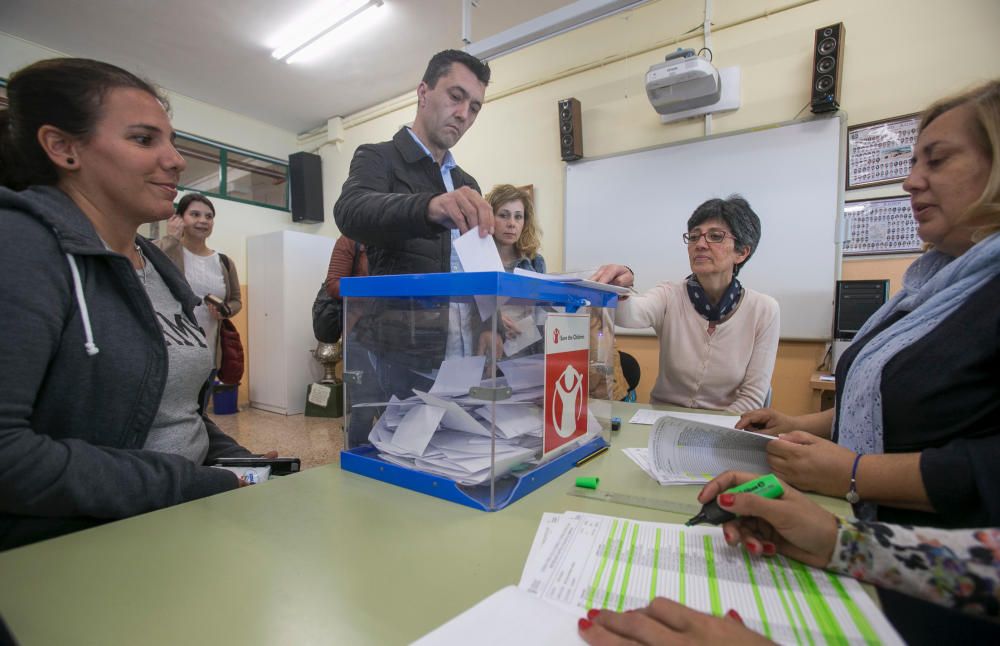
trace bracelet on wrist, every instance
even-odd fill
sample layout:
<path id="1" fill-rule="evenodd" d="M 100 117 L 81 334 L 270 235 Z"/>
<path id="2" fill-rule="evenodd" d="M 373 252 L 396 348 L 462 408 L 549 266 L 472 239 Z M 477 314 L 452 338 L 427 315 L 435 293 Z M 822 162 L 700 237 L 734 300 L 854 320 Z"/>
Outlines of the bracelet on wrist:
<path id="1" fill-rule="evenodd" d="M 856 487 L 857 471 L 862 454 L 858 453 L 856 456 L 852 468 L 849 490 L 845 496 L 846 500 L 853 505 L 861 501 Z"/>

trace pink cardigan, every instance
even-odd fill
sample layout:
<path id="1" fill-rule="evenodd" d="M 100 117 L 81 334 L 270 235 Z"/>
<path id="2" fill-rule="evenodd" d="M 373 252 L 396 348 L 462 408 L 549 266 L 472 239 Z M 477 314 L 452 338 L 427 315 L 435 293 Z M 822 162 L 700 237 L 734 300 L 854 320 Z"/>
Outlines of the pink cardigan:
<path id="1" fill-rule="evenodd" d="M 638 296 L 632 296 L 618 304 L 615 323 L 626 328 L 654 328 L 660 341 L 659 373 L 651 393 L 651 401 L 693 408 L 731 411 L 736 414 L 762 407 L 769 389 L 779 340 L 779 306 L 772 297 L 747 288 L 741 303 L 729 319 L 717 326 L 713 334 L 708 334 L 708 321 L 697 314 L 688 297 L 684 283 L 665 282 Z"/>

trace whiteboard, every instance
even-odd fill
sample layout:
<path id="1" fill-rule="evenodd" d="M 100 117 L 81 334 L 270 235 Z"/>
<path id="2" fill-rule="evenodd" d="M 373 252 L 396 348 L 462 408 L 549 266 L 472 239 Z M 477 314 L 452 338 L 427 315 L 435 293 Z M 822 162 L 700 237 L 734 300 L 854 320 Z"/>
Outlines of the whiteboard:
<path id="1" fill-rule="evenodd" d="M 636 288 L 641 292 L 663 281 L 679 281 L 691 273 L 685 244 L 682 239 L 688 217 L 704 200 L 742 193 L 762 221 L 761 244 L 739 275 L 742 285 L 774 297 L 779 302 L 782 339 L 830 339 L 832 326 L 834 293 L 840 258 L 837 230 L 843 202 L 842 152 L 843 126 L 840 114 L 832 117 L 794 122 L 568 164 L 565 170 L 564 257 L 566 271 L 586 269 L 608 263 L 626 264 L 636 272 Z"/>

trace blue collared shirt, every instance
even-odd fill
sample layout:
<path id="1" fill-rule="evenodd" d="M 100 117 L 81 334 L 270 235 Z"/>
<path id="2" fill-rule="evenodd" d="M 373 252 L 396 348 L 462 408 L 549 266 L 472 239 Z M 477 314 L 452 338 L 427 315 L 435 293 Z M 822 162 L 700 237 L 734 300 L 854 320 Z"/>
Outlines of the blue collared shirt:
<path id="1" fill-rule="evenodd" d="M 441 176 L 447 192 L 451 192 L 455 190 L 451 171 L 458 166 L 451 151 L 447 150 L 440 165 Z M 450 271 L 454 273 L 463 271 L 453 244 L 450 259 Z M 414 141 L 430 158 L 434 159 L 429 150 L 409 127 L 407 131 Z M 452 242 L 460 236 L 460 232 L 456 229 L 451 229 L 451 236 Z"/>
<path id="2" fill-rule="evenodd" d="M 475 341 L 472 332 L 472 311 L 468 304 L 453 302 L 449 308 L 449 327 L 446 345 L 446 358 L 471 356 L 476 352 Z M 445 154 L 439 169 L 447 192 L 455 191 L 451 171 L 457 164 L 449 149 Z M 454 242 L 460 235 L 459 229 L 451 229 L 452 246 L 450 256 L 450 271 L 454 273 L 463 271 L 462 267 L 455 248 Z M 409 127 L 407 131 L 417 144 L 429 157 L 433 158 L 429 150 Z"/>

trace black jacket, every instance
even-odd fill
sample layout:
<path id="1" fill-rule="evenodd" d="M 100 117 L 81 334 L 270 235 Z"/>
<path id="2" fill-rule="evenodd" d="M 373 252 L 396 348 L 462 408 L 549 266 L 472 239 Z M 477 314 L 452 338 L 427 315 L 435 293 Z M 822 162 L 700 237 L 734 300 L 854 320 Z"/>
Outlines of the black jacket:
<path id="1" fill-rule="evenodd" d="M 446 192 L 439 166 L 413 139 L 406 128 L 401 128 L 391 141 L 359 146 L 352 160 L 349 175 L 334 209 L 336 223 L 342 234 L 366 245 L 371 275 L 423 273 L 446 273 L 450 271 L 451 235 L 449 230 L 426 219 L 428 206 L 432 198 Z M 479 192 L 480 188 L 471 176 L 457 167 L 452 170 L 453 187 L 469 186 Z"/>
<path id="2" fill-rule="evenodd" d="M 162 397 L 168 371 L 167 349 L 150 300 L 128 259 L 105 248 L 89 220 L 64 193 L 54 187 L 34 187 L 19 193 L 0 188 L 0 340 L 0 550 L 6 548 L 236 488 L 239 481 L 228 471 L 195 465 L 178 455 L 142 450 Z M 192 321 L 196 298 L 178 270 L 160 250 L 140 237 L 135 239 Z M 246 456 L 250 454 L 205 418 L 209 439 L 208 463 L 220 456 Z M 93 345 L 89 345 L 84 320 L 91 324 Z"/>

